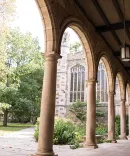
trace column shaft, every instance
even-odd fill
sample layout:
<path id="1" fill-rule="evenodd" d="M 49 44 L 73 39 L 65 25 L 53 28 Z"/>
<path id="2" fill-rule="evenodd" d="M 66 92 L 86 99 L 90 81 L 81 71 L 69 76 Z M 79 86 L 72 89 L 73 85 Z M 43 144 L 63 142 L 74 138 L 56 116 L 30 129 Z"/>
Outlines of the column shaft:
<path id="1" fill-rule="evenodd" d="M 46 59 L 45 63 L 44 74 L 43 86 L 42 95 L 41 108 L 40 119 L 39 136 L 38 143 L 38 147 L 37 151 L 36 156 L 54 156 L 53 147 L 53 138 L 54 124 L 55 106 L 56 87 L 56 83 L 57 65 L 57 58 L 55 54 L 53 53 L 51 53 L 46 55 Z"/>
<path id="2" fill-rule="evenodd" d="M 121 130 L 120 135 L 120 139 L 127 139 L 126 134 L 126 111 L 125 100 L 121 100 L 121 104 L 120 117 L 120 132 Z"/>
<path id="3" fill-rule="evenodd" d="M 130 105 L 128 106 L 128 110 L 129 122 L 128 120 L 129 124 L 129 136 L 127 137 L 130 137 Z"/>
<path id="4" fill-rule="evenodd" d="M 116 143 L 115 136 L 115 112 L 114 97 L 114 92 L 109 92 L 108 97 L 108 140 L 113 141 L 111 142 Z"/>
<path id="5" fill-rule="evenodd" d="M 88 80 L 87 100 L 87 116 L 86 131 L 86 140 L 84 144 L 85 147 L 90 147 L 95 148 L 99 147 L 96 144 L 95 140 L 95 136 L 96 122 L 96 81 L 94 80 L 90 80 L 89 82 Z"/>

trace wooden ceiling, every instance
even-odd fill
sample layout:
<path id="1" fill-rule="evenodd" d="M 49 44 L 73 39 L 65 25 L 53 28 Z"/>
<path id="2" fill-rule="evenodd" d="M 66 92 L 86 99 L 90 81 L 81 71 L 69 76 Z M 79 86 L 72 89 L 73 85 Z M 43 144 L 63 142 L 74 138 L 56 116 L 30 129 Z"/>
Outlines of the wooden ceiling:
<path id="1" fill-rule="evenodd" d="M 114 54 L 120 61 L 128 72 L 130 75 L 130 62 L 122 62 L 120 56 L 120 49 L 124 42 L 124 5 L 123 0 L 74 0 L 74 1 L 86 17 L 92 24 L 95 28 L 95 30 L 102 38 L 108 46 L 113 52 Z M 126 31 L 126 43 L 130 45 L 130 0 L 125 0 L 125 11 Z"/>

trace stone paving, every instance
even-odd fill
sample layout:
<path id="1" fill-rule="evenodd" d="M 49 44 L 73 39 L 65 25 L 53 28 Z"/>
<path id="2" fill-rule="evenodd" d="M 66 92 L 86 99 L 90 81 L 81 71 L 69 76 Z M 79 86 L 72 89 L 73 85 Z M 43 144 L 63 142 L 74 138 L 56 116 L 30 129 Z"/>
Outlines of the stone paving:
<path id="1" fill-rule="evenodd" d="M 34 154 L 37 148 L 37 144 L 34 139 L 33 137 L 34 129 L 32 128 L 28 128 L 23 130 L 22 131 L 10 133 L 3 136 L 0 136 L 0 156 L 31 156 L 31 154 Z M 60 156 L 130 156 L 130 140 L 119 140 L 118 143 L 114 144 L 116 143 L 109 144 L 111 143 L 106 143 L 100 144 L 98 149 L 88 149 L 82 148 L 74 150 L 70 149 L 69 146 L 54 146 L 54 152 Z"/>

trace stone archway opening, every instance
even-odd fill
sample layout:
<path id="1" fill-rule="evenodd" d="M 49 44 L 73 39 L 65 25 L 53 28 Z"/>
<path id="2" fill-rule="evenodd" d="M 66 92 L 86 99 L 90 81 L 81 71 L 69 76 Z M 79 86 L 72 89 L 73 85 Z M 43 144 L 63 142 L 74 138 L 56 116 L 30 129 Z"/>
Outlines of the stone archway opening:
<path id="1" fill-rule="evenodd" d="M 120 102 L 122 98 L 124 98 L 125 95 L 124 90 L 125 92 L 124 88 L 124 86 L 123 82 L 124 84 L 122 77 L 122 76 L 119 72 L 116 77 L 115 84 L 115 113 L 116 115 L 120 115 Z"/>
<path id="2" fill-rule="evenodd" d="M 96 97 L 99 102 L 99 104 L 97 106 L 97 110 L 101 111 L 102 115 L 99 119 L 103 120 L 101 121 L 102 125 L 100 126 L 104 127 L 104 134 L 106 139 L 112 140 L 114 135 L 112 136 L 110 136 L 111 127 L 112 123 L 111 122 L 112 118 L 114 118 L 114 114 L 111 114 L 112 110 L 113 110 L 113 106 L 114 102 L 109 102 L 112 100 L 111 97 L 114 97 L 113 76 L 113 72 L 110 61 L 107 57 L 106 55 L 101 55 L 101 56 L 98 62 L 97 75 L 96 96 L 97 95 Z M 98 128 L 99 124 L 98 126 L 97 124 L 97 130 Z M 107 134 L 108 132 L 108 136 Z"/>
<path id="3" fill-rule="evenodd" d="M 82 40 L 83 36 L 79 36 L 79 35 L 76 30 L 77 30 L 75 26 L 74 29 L 71 27 L 67 27 L 64 32 L 62 38 L 60 50 L 60 54 L 62 58 L 58 60 L 57 73 L 57 80 L 56 99 L 56 103 L 55 114 L 56 116 L 65 117 L 69 115 L 71 116 L 69 110 L 69 105 L 73 104 L 73 103 L 78 101 L 81 102 L 86 102 L 87 100 L 86 94 L 87 95 L 86 90 L 87 92 L 86 86 L 87 72 L 88 70 L 87 63 L 85 55 L 85 51 L 84 46 L 85 42 L 83 45 Z M 88 47 L 85 48 L 89 48 L 89 45 Z"/>
<path id="4" fill-rule="evenodd" d="M 115 94 L 116 92 L 115 99 L 115 107 L 117 118 L 116 120 L 119 120 L 119 123 L 117 127 L 118 129 L 118 134 L 120 139 L 126 140 L 127 139 L 126 135 L 127 137 L 127 133 L 126 128 L 127 130 L 126 121 L 126 100 L 127 96 L 126 91 L 124 80 L 122 74 L 123 73 L 118 72 L 116 76 L 115 87 Z M 120 132 L 120 136 L 119 134 Z"/>

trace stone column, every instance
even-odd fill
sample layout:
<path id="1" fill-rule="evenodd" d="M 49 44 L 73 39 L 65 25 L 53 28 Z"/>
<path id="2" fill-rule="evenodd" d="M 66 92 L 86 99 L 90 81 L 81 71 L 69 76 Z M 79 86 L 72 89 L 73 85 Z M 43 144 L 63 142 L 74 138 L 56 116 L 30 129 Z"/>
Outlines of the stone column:
<path id="1" fill-rule="evenodd" d="M 130 139 L 130 105 L 129 103 L 128 109 L 128 113 L 129 119 L 128 124 L 129 122 L 129 136 L 128 136 Z"/>
<path id="2" fill-rule="evenodd" d="M 96 148 L 98 147 L 96 143 L 95 137 L 96 121 L 96 81 L 94 80 L 91 80 L 87 81 L 88 88 L 87 89 L 87 116 L 86 131 L 86 140 L 84 144 L 84 147 Z"/>
<path id="3" fill-rule="evenodd" d="M 119 135 L 120 139 L 126 140 L 127 139 L 126 134 L 126 110 L 125 101 L 127 100 L 123 99 L 121 101 L 121 105 L 120 109 L 121 107 L 120 112 L 120 127 L 121 125 L 120 129 L 121 133 L 120 131 L 120 137 Z"/>
<path id="4" fill-rule="evenodd" d="M 115 111 L 114 98 L 114 94 L 116 93 L 112 92 L 109 92 L 108 95 L 108 141 L 109 139 L 112 143 L 116 143 L 117 141 L 115 139 Z"/>
<path id="5" fill-rule="evenodd" d="M 57 65 L 57 59 L 58 59 L 57 55 L 53 52 L 51 53 L 49 53 L 45 54 L 46 59 L 45 63 L 44 74 L 43 86 L 42 95 L 41 107 L 40 120 L 39 134 L 38 143 L 38 147 L 37 151 L 36 156 L 54 156 L 53 147 L 53 140 L 54 124 L 55 106 L 56 87 L 56 83 Z"/>

